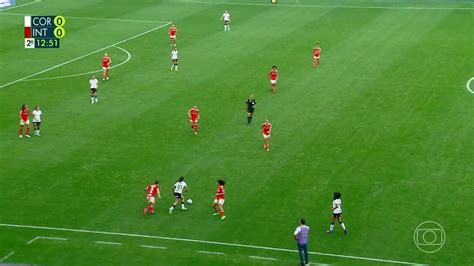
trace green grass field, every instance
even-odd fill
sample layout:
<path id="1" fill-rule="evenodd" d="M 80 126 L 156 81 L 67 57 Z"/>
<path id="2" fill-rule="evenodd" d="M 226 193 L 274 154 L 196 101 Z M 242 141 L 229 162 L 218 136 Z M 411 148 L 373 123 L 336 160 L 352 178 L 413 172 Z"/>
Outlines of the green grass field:
<path id="1" fill-rule="evenodd" d="M 474 74 L 474 5 L 473 1 L 399 0 L 287 0 L 271 6 L 269 0 L 226 1 L 88 0 L 48 0 L 32 3 L 28 0 L 17 0 L 17 7 L 0 11 L 0 262 L 48 265 L 297 265 L 298 259 L 292 235 L 300 217 L 305 217 L 311 228 L 309 250 L 311 263 L 346 265 L 393 265 L 417 263 L 435 265 L 474 265 L 473 188 L 474 95 L 465 87 Z M 23 49 L 23 15 L 64 15 L 67 21 L 60 49 Z M 444 246 L 434 254 L 420 251 L 414 243 L 415 228 L 425 220 L 440 223 L 446 235 Z M 18 138 L 18 112 L 22 103 L 43 107 L 42 137 Z M 100 58 L 106 51 L 118 67 L 111 69 L 111 80 L 100 83 L 98 104 L 90 104 L 87 72 L 100 69 Z M 179 175 L 185 175 L 190 191 L 186 194 L 195 202 L 184 212 L 167 213 L 173 200 L 171 187 Z M 342 191 L 344 218 L 350 233 L 345 236 L 337 224 L 333 235 L 326 234 L 331 216 L 332 192 Z M 155 216 L 142 216 L 145 199 L 143 190 L 158 175 L 163 198 L 157 201 Z M 226 180 L 226 221 L 213 217 L 211 205 L 218 177 Z M 169 21 L 177 25 L 180 72 L 170 72 Z M 195 104 L 201 110 L 200 135 L 191 134 L 186 111 Z M 263 150 L 259 125 L 268 117 L 273 125 L 270 153 Z M 252 125 L 246 125 L 245 99 L 253 92 L 258 102 Z M 267 75 L 271 65 L 277 65 L 280 75 L 276 94 L 271 94 Z M 317 40 L 322 46 L 321 67 L 312 69 L 312 48 Z M 219 18 L 226 8 L 232 15 L 231 32 L 224 32 Z M 95 241 L 115 242 L 122 245 L 103 244 Z"/>

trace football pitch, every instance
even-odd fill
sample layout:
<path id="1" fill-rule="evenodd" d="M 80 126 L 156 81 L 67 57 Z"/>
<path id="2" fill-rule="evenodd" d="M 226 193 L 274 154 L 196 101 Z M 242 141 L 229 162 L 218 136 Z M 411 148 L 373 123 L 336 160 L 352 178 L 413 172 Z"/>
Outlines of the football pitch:
<path id="1" fill-rule="evenodd" d="M 71 265 L 297 265 L 299 261 L 293 232 L 303 216 L 310 227 L 309 244 L 311 265 L 474 265 L 474 165 L 474 144 L 474 2 L 439 0 L 279 0 L 276 5 L 267 0 L 184 0 L 180 1 L 130 0 L 17 0 L 16 6 L 0 9 L 0 264 Z M 64 15 L 66 33 L 58 49 L 24 49 L 24 16 Z M 41 137 L 18 138 L 19 109 L 23 103 L 43 110 Z M 171 215 L 167 212 L 174 200 L 171 187 L 182 174 L 190 189 L 184 196 L 193 200 L 186 211 L 177 210 Z M 99 103 L 90 103 L 89 80 L 92 75 L 101 76 L 101 58 L 105 52 L 111 56 L 110 80 L 99 82 Z M 337 222 L 333 234 L 326 233 L 330 223 L 332 196 L 335 191 L 342 192 L 343 219 L 350 231 L 346 236 Z M 226 221 L 213 216 L 212 208 L 217 178 L 226 180 Z M 144 188 L 158 178 L 162 199 L 157 199 L 155 215 L 142 215 L 146 204 Z M 171 62 L 168 29 L 173 22 L 178 29 L 179 72 L 170 71 Z M 272 123 L 271 151 L 264 151 L 260 126 L 268 118 Z M 189 125 L 188 109 L 196 105 L 200 109 L 199 134 L 194 135 Z M 251 93 L 258 100 L 251 125 L 247 125 L 245 101 Z M 268 73 L 272 65 L 278 66 L 279 75 L 276 93 L 271 93 Z M 322 49 L 320 67 L 312 68 L 312 49 L 317 41 Z M 225 9 L 233 16 L 229 32 L 224 32 L 221 16 Z"/>

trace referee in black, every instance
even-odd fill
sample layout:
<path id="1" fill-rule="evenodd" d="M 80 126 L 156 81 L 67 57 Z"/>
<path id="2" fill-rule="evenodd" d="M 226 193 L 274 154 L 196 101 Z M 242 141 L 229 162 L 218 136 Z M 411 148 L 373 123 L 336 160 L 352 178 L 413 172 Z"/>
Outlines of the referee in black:
<path id="1" fill-rule="evenodd" d="M 255 108 L 257 102 L 254 97 L 253 95 L 254 94 L 250 95 L 246 102 L 247 112 L 247 124 L 250 124 Z"/>

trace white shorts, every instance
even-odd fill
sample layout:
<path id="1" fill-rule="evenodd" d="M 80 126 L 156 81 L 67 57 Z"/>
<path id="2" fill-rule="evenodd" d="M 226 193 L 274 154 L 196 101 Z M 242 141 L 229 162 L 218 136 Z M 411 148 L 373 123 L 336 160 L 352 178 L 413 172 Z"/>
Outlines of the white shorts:
<path id="1" fill-rule="evenodd" d="M 110 68 L 108 67 L 102 67 L 103 70 L 108 70 Z"/>
<path id="2" fill-rule="evenodd" d="M 216 203 L 220 205 L 224 205 L 224 201 L 226 200 L 223 199 L 215 199 L 214 202 L 215 205 Z"/>
<path id="3" fill-rule="evenodd" d="M 155 197 L 147 197 L 147 202 L 150 203 L 155 204 Z"/>
<path id="4" fill-rule="evenodd" d="M 170 39 L 176 39 L 176 35 L 170 35 Z"/>
<path id="5" fill-rule="evenodd" d="M 264 139 L 269 139 L 270 137 L 270 133 L 269 135 L 263 134 L 262 134 Z"/>
<path id="6" fill-rule="evenodd" d="M 320 59 L 320 56 L 315 56 L 312 58 L 316 59 Z"/>
<path id="7" fill-rule="evenodd" d="M 276 84 L 277 82 L 277 80 L 270 80 L 271 84 Z"/>
<path id="8" fill-rule="evenodd" d="M 21 119 L 20 120 L 20 124 L 21 126 L 25 125 L 29 125 L 30 123 L 29 119 L 25 121 Z"/>

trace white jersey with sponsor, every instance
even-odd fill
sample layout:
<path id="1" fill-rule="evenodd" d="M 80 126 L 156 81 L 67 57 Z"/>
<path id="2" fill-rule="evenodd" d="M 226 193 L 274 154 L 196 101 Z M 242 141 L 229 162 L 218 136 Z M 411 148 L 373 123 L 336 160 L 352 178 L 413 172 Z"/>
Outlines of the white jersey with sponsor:
<path id="1" fill-rule="evenodd" d="M 230 13 L 226 12 L 222 15 L 224 21 L 230 21 L 230 17 L 231 17 Z"/>
<path id="2" fill-rule="evenodd" d="M 41 110 L 33 110 L 32 113 L 34 117 L 33 120 L 33 122 L 41 122 L 41 118 L 42 112 Z"/>
<path id="3" fill-rule="evenodd" d="M 89 80 L 90 88 L 92 89 L 94 88 L 95 89 L 99 88 L 98 87 L 99 82 L 98 79 L 91 79 Z"/>
<path id="4" fill-rule="evenodd" d="M 177 193 L 182 194 L 184 189 L 187 188 L 187 185 L 185 181 L 184 181 L 179 182 L 178 180 L 178 182 L 174 184 L 174 193 Z"/>
<path id="5" fill-rule="evenodd" d="M 173 50 L 171 53 L 171 59 L 173 60 L 177 60 L 178 58 L 178 51 L 177 50 Z"/>
<path id="6" fill-rule="evenodd" d="M 333 212 L 334 214 L 338 214 L 342 213 L 341 199 L 335 199 L 332 204 L 333 208 Z"/>

